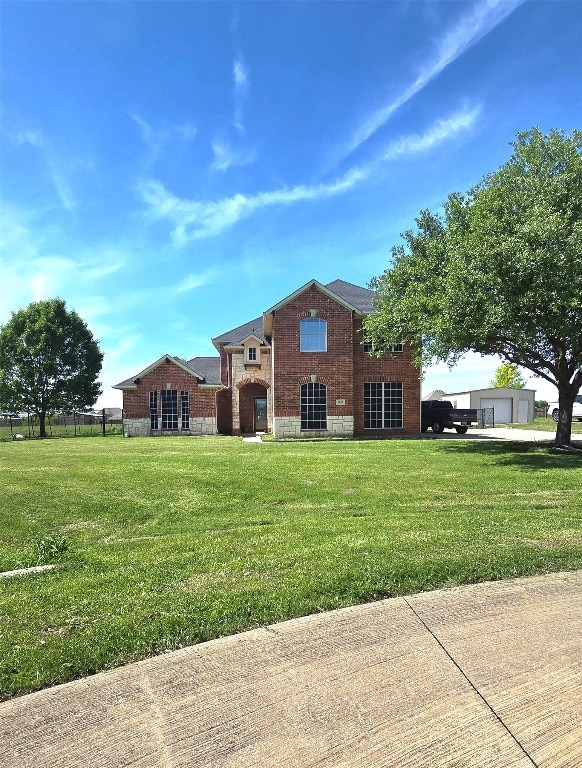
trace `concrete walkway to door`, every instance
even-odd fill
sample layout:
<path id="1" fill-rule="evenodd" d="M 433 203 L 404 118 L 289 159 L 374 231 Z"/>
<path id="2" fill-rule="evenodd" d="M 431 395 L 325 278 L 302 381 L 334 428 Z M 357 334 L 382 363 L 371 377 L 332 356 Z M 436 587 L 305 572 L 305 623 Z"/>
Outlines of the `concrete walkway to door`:
<path id="1" fill-rule="evenodd" d="M 199 645 L 0 704 L 0 765 L 4 768 L 372 768 L 572 768 L 582 765 L 582 571 L 454 588 L 388 600 L 305 617 Z"/>

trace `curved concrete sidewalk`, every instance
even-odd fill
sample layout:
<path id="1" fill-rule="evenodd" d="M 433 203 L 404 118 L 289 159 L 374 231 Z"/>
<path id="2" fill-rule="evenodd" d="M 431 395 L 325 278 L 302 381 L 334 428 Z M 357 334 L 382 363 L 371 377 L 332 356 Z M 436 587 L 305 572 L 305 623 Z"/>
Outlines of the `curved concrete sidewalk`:
<path id="1" fill-rule="evenodd" d="M 0 704 L 0 765 L 4 768 L 110 768 L 130 765 L 134 768 L 260 768 L 268 766 L 299 768 L 423 768 L 485 766 L 492 768 L 575 768 L 582 765 L 582 571 L 456 588 L 393 599 L 294 620 L 182 650 Z"/>

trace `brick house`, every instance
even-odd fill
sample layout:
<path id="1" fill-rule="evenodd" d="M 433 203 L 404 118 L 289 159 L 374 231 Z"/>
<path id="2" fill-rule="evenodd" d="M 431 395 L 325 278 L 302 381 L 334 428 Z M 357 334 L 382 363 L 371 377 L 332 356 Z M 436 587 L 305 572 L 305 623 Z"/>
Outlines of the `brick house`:
<path id="1" fill-rule="evenodd" d="M 124 432 L 130 435 L 193 434 L 241 434 L 268 430 L 280 437 L 330 436 L 387 436 L 393 434 L 418 434 L 420 430 L 420 377 L 408 345 L 400 345 L 378 358 L 371 355 L 362 338 L 362 318 L 373 310 L 371 291 L 340 280 L 324 285 L 312 280 L 266 311 L 259 317 L 212 339 L 218 357 L 199 357 L 187 360 L 166 354 L 136 376 L 114 387 L 123 391 Z"/>

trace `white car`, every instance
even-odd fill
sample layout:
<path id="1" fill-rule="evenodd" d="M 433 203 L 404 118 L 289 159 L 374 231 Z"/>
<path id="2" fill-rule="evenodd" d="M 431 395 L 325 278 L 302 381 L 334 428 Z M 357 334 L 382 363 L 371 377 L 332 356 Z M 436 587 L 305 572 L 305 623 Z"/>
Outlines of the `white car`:
<path id="1" fill-rule="evenodd" d="M 574 402 L 573 406 L 572 419 L 577 419 L 578 421 L 582 421 L 582 395 L 577 395 Z M 547 411 L 548 415 L 552 415 L 551 416 L 556 423 L 559 417 L 559 405 L 556 401 L 552 403 L 549 403 Z"/>

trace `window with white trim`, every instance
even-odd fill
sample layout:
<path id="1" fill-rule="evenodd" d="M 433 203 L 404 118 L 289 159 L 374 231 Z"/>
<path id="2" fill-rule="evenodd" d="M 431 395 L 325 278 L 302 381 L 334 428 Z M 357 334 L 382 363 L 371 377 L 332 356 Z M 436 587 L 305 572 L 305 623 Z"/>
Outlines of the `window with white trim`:
<path id="1" fill-rule="evenodd" d="M 364 429 L 379 429 L 402 428 L 403 424 L 403 384 L 399 382 L 382 382 L 378 383 L 364 383 Z"/>
<path id="2" fill-rule="evenodd" d="M 161 409 L 162 429 L 178 429 L 178 407 L 177 390 L 161 390 Z"/>
<path id="3" fill-rule="evenodd" d="M 322 383 L 311 383 L 301 384 L 301 430 L 327 430 L 327 387 Z"/>
<path id="4" fill-rule="evenodd" d="M 189 416 L 189 391 L 181 391 L 181 425 L 182 429 L 190 429 Z"/>
<path id="5" fill-rule="evenodd" d="M 246 348 L 246 359 L 248 363 L 254 363 L 258 362 L 257 347 L 251 346 Z"/>
<path id="6" fill-rule="evenodd" d="M 153 431 L 158 429 L 158 395 L 157 391 L 151 391 L 149 394 L 149 401 L 150 423 L 150 427 Z"/>
<path id="7" fill-rule="evenodd" d="M 311 317 L 300 320 L 300 352 L 327 352 L 327 320 L 316 317 Z"/>

